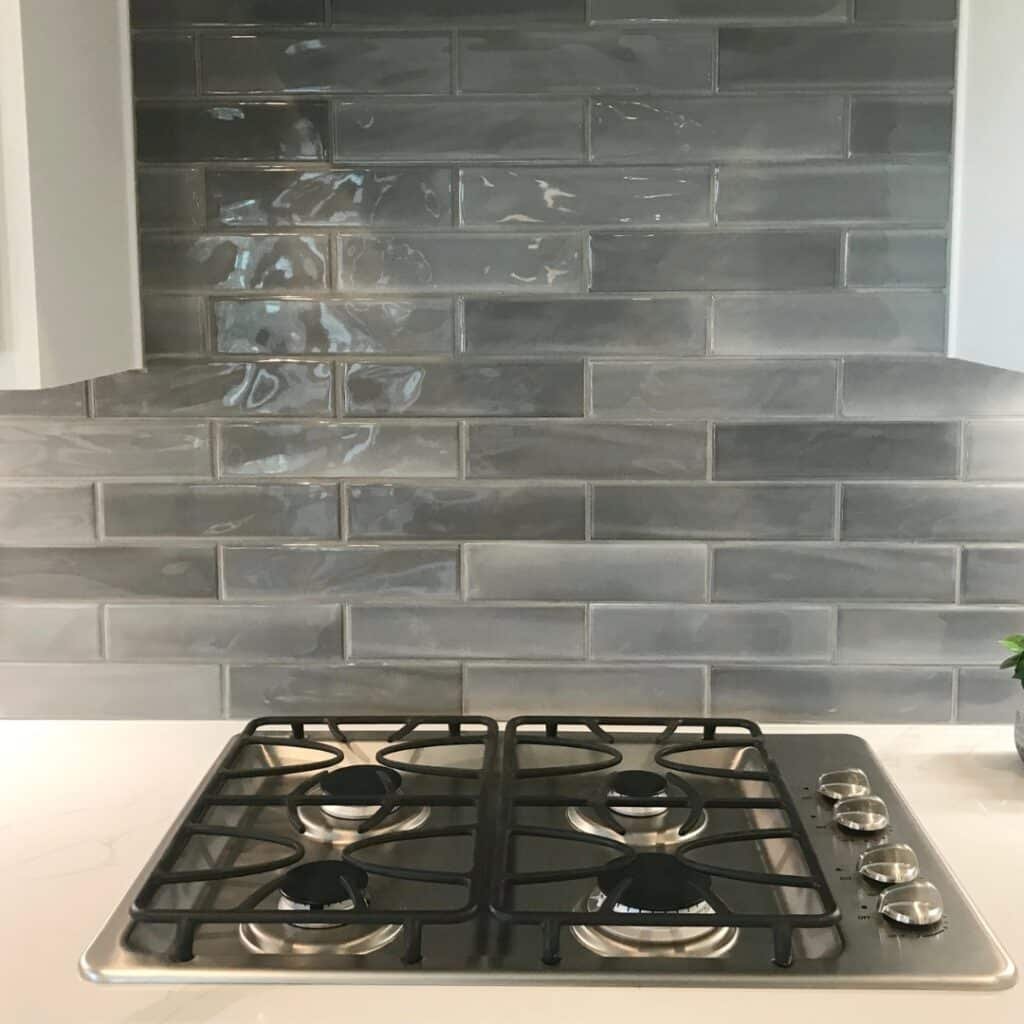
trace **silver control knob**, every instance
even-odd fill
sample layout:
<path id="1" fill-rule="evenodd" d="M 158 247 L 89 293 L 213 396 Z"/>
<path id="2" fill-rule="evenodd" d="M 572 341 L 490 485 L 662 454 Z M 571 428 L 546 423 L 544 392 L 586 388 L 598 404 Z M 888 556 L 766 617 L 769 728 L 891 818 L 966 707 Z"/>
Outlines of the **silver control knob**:
<path id="1" fill-rule="evenodd" d="M 858 871 L 863 876 L 878 883 L 889 885 L 913 882 L 919 876 L 919 864 L 916 854 L 910 846 L 903 844 L 887 844 L 866 850 L 860 857 L 857 864 Z"/>
<path id="2" fill-rule="evenodd" d="M 831 800 L 836 801 L 853 797 L 868 796 L 871 792 L 870 783 L 865 773 L 858 769 L 851 768 L 827 772 L 821 775 L 818 780 L 817 790 L 819 794 Z"/>
<path id="3" fill-rule="evenodd" d="M 927 927 L 939 923 L 942 919 L 944 911 L 941 895 L 936 887 L 930 882 L 918 880 L 907 884 L 894 886 L 881 893 L 878 904 L 878 909 L 881 914 L 899 924 L 917 927 Z"/>
<path id="4" fill-rule="evenodd" d="M 841 800 L 834 805 L 834 819 L 837 824 L 844 828 L 852 831 L 870 833 L 881 831 L 888 827 L 889 821 L 888 809 L 884 801 L 876 796 L 861 796 Z"/>

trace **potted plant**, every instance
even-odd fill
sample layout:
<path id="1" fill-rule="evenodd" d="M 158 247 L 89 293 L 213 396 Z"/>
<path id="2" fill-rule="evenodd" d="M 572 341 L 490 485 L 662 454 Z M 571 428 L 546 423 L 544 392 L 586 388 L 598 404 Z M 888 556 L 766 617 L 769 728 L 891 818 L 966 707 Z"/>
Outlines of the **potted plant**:
<path id="1" fill-rule="evenodd" d="M 1021 681 L 1022 686 L 1024 686 L 1024 634 L 1016 634 L 1005 638 L 1001 643 L 1012 653 L 1002 663 L 1000 667 L 1004 669 L 1013 669 L 1013 679 Z M 1015 738 L 1017 749 L 1023 761 L 1024 759 L 1024 708 L 1019 708 L 1016 713 Z"/>

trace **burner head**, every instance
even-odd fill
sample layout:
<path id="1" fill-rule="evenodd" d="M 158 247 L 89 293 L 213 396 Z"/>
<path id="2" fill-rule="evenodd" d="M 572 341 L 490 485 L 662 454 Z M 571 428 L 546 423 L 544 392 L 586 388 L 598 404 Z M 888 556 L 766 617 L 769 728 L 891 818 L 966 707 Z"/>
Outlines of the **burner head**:
<path id="1" fill-rule="evenodd" d="M 333 797 L 353 799 L 366 798 L 379 804 L 389 794 L 398 790 L 401 785 L 401 776 L 397 771 L 383 766 L 365 765 L 352 765 L 332 771 L 320 782 L 320 786 L 325 793 Z"/>
<path id="2" fill-rule="evenodd" d="M 667 795 L 667 781 L 665 777 L 655 772 L 639 770 L 629 770 L 614 774 L 610 779 L 607 796 L 612 797 L 631 797 L 641 799 L 648 799 Z M 653 817 L 664 813 L 668 807 L 650 805 L 642 806 L 617 805 L 608 808 L 614 814 L 634 818 Z"/>
<path id="3" fill-rule="evenodd" d="M 669 853 L 646 853 L 639 855 L 627 865 L 607 868 L 597 875 L 598 888 L 605 897 L 613 897 L 616 909 L 627 908 L 632 911 L 656 913 L 688 912 L 706 902 L 705 887 L 698 885 L 695 874 Z"/>
<path id="4" fill-rule="evenodd" d="M 341 860 L 323 860 L 304 863 L 288 871 L 282 880 L 280 887 L 281 895 L 291 903 L 318 910 L 339 904 L 354 902 L 353 897 L 363 896 L 368 884 L 368 877 L 365 871 Z"/>

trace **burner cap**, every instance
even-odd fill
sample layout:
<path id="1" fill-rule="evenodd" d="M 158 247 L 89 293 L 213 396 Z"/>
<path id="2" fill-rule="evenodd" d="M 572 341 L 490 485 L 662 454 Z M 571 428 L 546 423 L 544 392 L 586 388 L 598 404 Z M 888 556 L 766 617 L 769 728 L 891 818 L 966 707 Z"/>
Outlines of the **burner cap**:
<path id="1" fill-rule="evenodd" d="M 281 882 L 280 891 L 289 901 L 319 909 L 335 904 L 352 901 L 354 895 L 362 894 L 368 883 L 368 876 L 363 870 L 340 860 L 322 860 L 302 864 L 288 871 Z"/>
<path id="2" fill-rule="evenodd" d="M 397 771 L 383 766 L 365 765 L 353 765 L 332 771 L 321 781 L 320 785 L 324 792 L 331 796 L 358 803 L 362 798 L 372 798 L 372 802 L 381 802 L 385 796 L 398 790 L 401 784 L 401 776 Z"/>
<path id="3" fill-rule="evenodd" d="M 653 912 L 669 912 L 686 911 L 706 901 L 705 893 L 697 883 L 695 874 L 670 854 L 658 853 L 647 853 L 639 855 L 627 865 L 607 868 L 597 875 L 598 887 L 605 896 L 614 895 L 615 903 L 640 911 Z"/>
<path id="4" fill-rule="evenodd" d="M 611 778 L 609 788 L 624 797 L 645 798 L 653 798 L 666 791 L 666 779 L 658 773 L 640 770 L 629 770 L 614 774 Z"/>

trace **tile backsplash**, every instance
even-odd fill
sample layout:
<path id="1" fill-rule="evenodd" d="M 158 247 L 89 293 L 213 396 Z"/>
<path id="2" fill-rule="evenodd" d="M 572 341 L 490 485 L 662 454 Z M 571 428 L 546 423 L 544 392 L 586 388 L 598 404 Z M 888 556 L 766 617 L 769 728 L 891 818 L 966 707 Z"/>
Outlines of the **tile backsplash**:
<path id="1" fill-rule="evenodd" d="M 717 713 L 775 719 L 908 721 L 1003 720 L 1013 691 L 993 670 L 999 637 L 1024 626 L 1024 469 L 1024 392 L 1011 374 L 945 360 L 943 350 L 956 4 L 947 0 L 133 0 L 147 369 L 39 394 L 0 393 L 0 713 L 15 716 L 217 717 L 312 711 Z"/>

